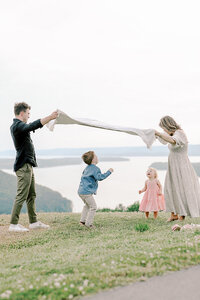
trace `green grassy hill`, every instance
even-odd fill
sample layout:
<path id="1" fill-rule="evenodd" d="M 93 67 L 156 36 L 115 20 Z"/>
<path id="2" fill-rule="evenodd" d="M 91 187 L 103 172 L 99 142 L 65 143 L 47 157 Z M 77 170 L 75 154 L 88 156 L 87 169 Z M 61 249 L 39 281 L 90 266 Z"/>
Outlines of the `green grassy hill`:
<path id="1" fill-rule="evenodd" d="M 38 300 L 47 299 L 51 300 L 72 299 L 116 286 L 128 284 L 135 281 L 144 281 L 149 277 L 177 270 L 200 263 L 200 231 L 190 231 L 172 232 L 171 228 L 172 224 L 166 222 L 168 214 L 160 212 L 156 221 L 152 217 L 146 221 L 143 213 L 131 213 L 96 213 L 94 225 L 97 229 L 91 230 L 79 225 L 80 214 L 68 213 L 45 213 L 39 214 L 39 219 L 52 227 L 48 230 L 34 230 L 23 234 L 9 233 L 8 228 L 10 216 L 0 215 L 0 296 L 7 291 L 11 292 L 10 300 Z M 181 225 L 188 223 L 200 223 L 200 218 L 193 219 L 187 218 Z M 27 227 L 28 223 L 27 215 L 20 215 L 20 222 Z M 143 232 L 135 229 L 146 228 L 147 230 Z"/>
<path id="2" fill-rule="evenodd" d="M 37 194 L 36 203 L 36 207 L 38 212 L 72 212 L 72 202 L 61 195 L 61 194 L 46 187 L 36 184 L 36 190 Z M 12 209 L 13 202 L 16 196 L 16 177 L 12 175 L 6 173 L 0 170 L 0 214 L 10 214 Z M 24 204 L 22 212 L 26 212 L 26 205 Z"/>

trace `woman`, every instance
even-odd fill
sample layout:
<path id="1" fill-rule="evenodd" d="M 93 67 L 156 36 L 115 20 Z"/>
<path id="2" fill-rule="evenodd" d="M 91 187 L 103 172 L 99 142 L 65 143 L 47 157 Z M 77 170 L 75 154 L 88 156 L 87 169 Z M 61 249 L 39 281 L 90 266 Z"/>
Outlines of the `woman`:
<path id="1" fill-rule="evenodd" d="M 170 222 L 178 219 L 180 220 L 184 220 L 185 216 L 198 217 L 200 216 L 200 186 L 198 178 L 189 160 L 187 152 L 188 152 L 188 143 L 187 138 L 184 132 L 181 128 L 175 121 L 172 117 L 168 116 L 164 116 L 160 121 L 159 126 L 163 129 L 165 133 L 161 133 L 155 130 L 155 134 L 159 141 L 164 144 L 168 144 L 170 152 L 168 159 L 168 168 L 165 180 L 164 193 L 166 204 L 166 211 L 171 213 L 171 217 L 167 220 Z"/>

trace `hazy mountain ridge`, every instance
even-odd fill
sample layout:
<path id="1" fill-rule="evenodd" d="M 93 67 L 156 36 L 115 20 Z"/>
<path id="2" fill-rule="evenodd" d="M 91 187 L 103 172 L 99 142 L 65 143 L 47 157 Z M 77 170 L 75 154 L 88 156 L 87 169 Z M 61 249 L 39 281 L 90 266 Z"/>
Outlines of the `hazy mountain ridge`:
<path id="1" fill-rule="evenodd" d="M 46 187 L 36 184 L 36 190 L 37 194 L 36 203 L 36 208 L 37 212 L 72 212 L 72 201 L 65 198 L 58 192 L 52 190 Z M 16 196 L 16 188 L 17 184 L 16 177 L 13 175 L 8 174 L 0 170 L 0 214 L 10 214 L 12 209 L 13 202 Z M 22 209 L 22 212 L 26 212 L 26 206 L 25 203 Z"/>
<path id="2" fill-rule="evenodd" d="M 156 163 L 152 163 L 151 166 L 152 167 L 156 168 L 158 170 L 167 170 L 167 162 L 154 162 Z M 192 165 L 194 168 L 198 176 L 200 177 L 200 163 L 192 163 Z"/>
<path id="3" fill-rule="evenodd" d="M 56 158 L 46 159 L 48 158 L 42 159 L 37 159 L 37 163 L 39 168 L 45 168 L 61 166 L 70 165 L 75 165 L 80 164 L 82 163 L 82 159 L 79 157 L 67 157 L 63 158 Z M 0 169 L 13 169 L 15 158 L 0 158 Z M 126 161 L 130 160 L 128 158 L 118 157 L 103 157 L 98 159 L 103 162 L 108 161 Z"/>
<path id="4" fill-rule="evenodd" d="M 140 146 L 142 147 L 97 147 L 91 148 L 93 147 L 85 148 L 66 148 L 50 149 L 38 150 L 37 149 L 36 154 L 40 156 L 77 156 L 81 157 L 82 154 L 87 151 L 91 150 L 95 151 L 96 154 L 102 157 L 104 156 L 109 157 L 115 156 L 119 157 L 124 156 L 167 156 L 169 152 L 168 147 L 164 146 L 154 146 L 150 149 L 148 149 L 144 146 Z M 200 156 L 200 145 L 189 145 L 189 155 L 192 156 Z M 3 157 L 14 157 L 15 155 L 15 151 L 13 150 L 9 150 L 5 151 L 0 151 L 0 156 Z"/>

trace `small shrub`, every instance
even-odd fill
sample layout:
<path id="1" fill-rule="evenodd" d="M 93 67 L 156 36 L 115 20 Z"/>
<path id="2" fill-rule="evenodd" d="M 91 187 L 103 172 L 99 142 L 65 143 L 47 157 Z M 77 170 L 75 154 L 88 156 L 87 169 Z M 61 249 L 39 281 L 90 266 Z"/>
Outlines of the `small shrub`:
<path id="1" fill-rule="evenodd" d="M 142 223 L 140 224 L 136 224 L 134 227 L 135 230 L 141 232 L 143 232 L 149 230 L 149 228 L 148 224 Z"/>
<path id="2" fill-rule="evenodd" d="M 200 235 L 200 230 L 196 229 L 194 233 L 194 235 Z"/>
<path id="3" fill-rule="evenodd" d="M 108 208 L 104 208 L 100 209 L 97 209 L 97 212 L 111 212 L 112 210 Z"/>
<path id="4" fill-rule="evenodd" d="M 126 211 L 129 212 L 134 212 L 134 211 L 138 212 L 139 210 L 139 204 L 140 206 L 139 201 L 138 201 L 136 202 L 135 202 L 131 205 L 127 207 Z"/>

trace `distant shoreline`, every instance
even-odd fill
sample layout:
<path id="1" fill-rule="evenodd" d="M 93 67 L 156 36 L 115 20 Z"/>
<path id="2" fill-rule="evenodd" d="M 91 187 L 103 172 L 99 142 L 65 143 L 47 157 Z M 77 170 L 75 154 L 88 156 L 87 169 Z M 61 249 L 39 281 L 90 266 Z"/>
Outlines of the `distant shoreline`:
<path id="1" fill-rule="evenodd" d="M 119 147 L 95 147 L 73 148 L 64 148 L 46 149 L 36 150 L 36 156 L 61 157 L 67 157 L 71 156 L 76 157 L 81 157 L 83 153 L 92 150 L 100 157 L 129 157 L 134 156 L 138 157 L 145 156 L 168 156 L 169 152 L 168 147 L 164 146 L 159 146 L 153 145 L 151 149 L 147 149 L 147 147 L 143 146 L 139 146 L 131 147 L 127 146 Z M 188 156 L 200 156 L 200 144 L 193 145 L 191 143 L 188 148 Z M 9 150 L 0 151 L 0 158 L 8 158 L 15 157 L 15 149 Z"/>
<path id="2" fill-rule="evenodd" d="M 62 158 L 51 158 L 37 159 L 38 168 L 48 168 L 62 166 L 78 165 L 82 163 L 82 159 L 79 157 L 66 157 Z M 15 158 L 0 158 L 0 169 L 13 169 Z M 129 158 L 119 157 L 99 157 L 99 160 L 103 162 L 110 162 L 114 161 L 116 162 L 125 161 L 129 161 Z"/>
<path id="3" fill-rule="evenodd" d="M 151 164 L 151 168 L 152 167 L 158 170 L 167 170 L 167 162 L 155 162 Z M 195 162 L 197 163 L 192 163 L 192 165 L 194 168 L 199 178 L 200 176 L 200 161 L 199 163 Z"/>

